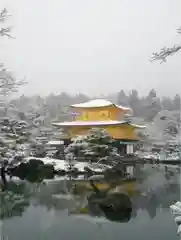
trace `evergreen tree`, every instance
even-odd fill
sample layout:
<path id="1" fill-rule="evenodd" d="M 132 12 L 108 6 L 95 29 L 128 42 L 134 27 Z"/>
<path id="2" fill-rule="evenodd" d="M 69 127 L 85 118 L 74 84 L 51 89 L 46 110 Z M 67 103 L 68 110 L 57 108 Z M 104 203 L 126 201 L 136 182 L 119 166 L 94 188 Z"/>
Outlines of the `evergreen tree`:
<path id="1" fill-rule="evenodd" d="M 67 147 L 65 151 L 67 158 L 72 159 L 87 161 L 93 162 L 106 161 L 116 161 L 120 159 L 120 155 L 118 154 L 118 150 L 115 146 L 115 140 L 111 137 L 109 136 L 105 130 L 101 129 L 92 129 L 87 136 L 79 137 L 75 139 L 73 143 L 72 143 Z"/>
<path id="2" fill-rule="evenodd" d="M 137 90 L 133 89 L 129 95 L 129 102 L 131 106 L 133 106 L 137 103 L 139 102 L 139 95 Z"/>
<path id="3" fill-rule="evenodd" d="M 143 109 L 142 108 L 141 103 L 138 92 L 137 90 L 133 89 L 129 95 L 129 104 L 133 111 L 133 115 L 137 117 L 138 115 L 140 118 L 140 113 L 141 113 Z"/>
<path id="4" fill-rule="evenodd" d="M 156 90 L 155 89 L 151 89 L 148 95 L 148 98 L 153 99 L 157 97 Z"/>
<path id="5" fill-rule="evenodd" d="M 117 104 L 120 105 L 127 106 L 128 104 L 128 98 L 123 90 L 122 90 L 118 93 L 117 100 Z"/>
<path id="6" fill-rule="evenodd" d="M 161 99 L 157 98 L 156 90 L 152 89 L 149 93 L 145 100 L 146 102 L 145 116 L 146 120 L 151 121 L 152 121 L 158 112 L 160 112 L 161 108 L 161 105 L 160 100 Z"/>
<path id="7" fill-rule="evenodd" d="M 176 110 L 180 110 L 181 108 L 181 98 L 179 94 L 176 94 L 173 101 L 174 109 Z"/>
<path id="8" fill-rule="evenodd" d="M 173 110 L 174 108 L 172 99 L 169 97 L 163 97 L 161 102 L 162 108 L 162 109 L 167 110 Z"/>

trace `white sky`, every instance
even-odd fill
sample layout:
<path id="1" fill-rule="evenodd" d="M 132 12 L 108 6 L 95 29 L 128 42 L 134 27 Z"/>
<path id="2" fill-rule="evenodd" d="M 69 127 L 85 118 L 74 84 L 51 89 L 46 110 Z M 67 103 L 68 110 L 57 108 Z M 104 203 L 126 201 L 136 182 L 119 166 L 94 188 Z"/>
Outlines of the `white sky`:
<path id="1" fill-rule="evenodd" d="M 1 53 L 0 61 L 4 61 L 9 68 L 13 70 L 16 76 L 22 77 L 25 76 L 29 84 L 21 90 L 26 94 L 47 94 L 51 92 L 61 92 L 65 91 L 71 93 L 83 92 L 90 95 L 111 93 L 123 89 L 129 90 L 136 87 L 142 94 L 146 94 L 150 88 L 156 88 L 159 94 L 167 94 L 172 95 L 177 92 L 181 92 L 181 84 L 180 80 L 181 72 L 181 52 L 168 59 L 167 63 L 160 65 L 159 62 L 150 63 L 148 60 L 153 51 L 157 51 L 165 45 L 171 46 L 175 43 L 179 43 L 180 39 L 176 32 L 176 30 L 181 22 L 181 5 L 180 0 L 63 0 L 1 0 L 0 7 L 7 7 L 12 14 L 12 18 L 6 23 L 13 26 L 12 34 L 17 38 L 14 40 L 0 39 Z"/>

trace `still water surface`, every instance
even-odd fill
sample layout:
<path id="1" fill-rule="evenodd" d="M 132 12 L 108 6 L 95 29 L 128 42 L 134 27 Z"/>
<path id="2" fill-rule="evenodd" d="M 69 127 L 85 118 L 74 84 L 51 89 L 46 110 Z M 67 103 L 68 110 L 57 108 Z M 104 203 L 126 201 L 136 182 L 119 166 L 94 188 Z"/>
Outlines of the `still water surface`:
<path id="1" fill-rule="evenodd" d="M 171 185 L 167 183 L 163 176 L 159 172 L 145 181 L 142 186 L 142 191 L 146 193 L 132 197 L 133 207 L 133 211 L 131 219 L 127 222 L 109 222 L 108 220 L 94 221 L 95 217 L 90 217 L 86 214 L 69 214 L 76 207 L 76 201 L 80 203 L 86 201 L 83 196 L 72 199 L 59 194 L 62 192 L 62 180 L 53 181 L 38 188 L 38 191 L 32 193 L 32 189 L 36 184 L 25 184 L 21 183 L 18 190 L 7 193 L 1 197 L 1 216 L 3 223 L 1 229 L 1 239 L 18 240 L 61 240 L 73 240 L 77 239 L 82 240 L 98 240 L 102 239 L 107 240 L 113 239 L 116 240 L 120 239 L 129 240 L 137 239 L 142 240 L 158 240 L 162 239 L 167 240 L 174 240 L 179 239 L 175 222 L 169 211 L 169 205 L 180 198 L 179 187 L 177 180 L 172 181 Z M 152 190 L 146 191 L 151 184 Z"/>

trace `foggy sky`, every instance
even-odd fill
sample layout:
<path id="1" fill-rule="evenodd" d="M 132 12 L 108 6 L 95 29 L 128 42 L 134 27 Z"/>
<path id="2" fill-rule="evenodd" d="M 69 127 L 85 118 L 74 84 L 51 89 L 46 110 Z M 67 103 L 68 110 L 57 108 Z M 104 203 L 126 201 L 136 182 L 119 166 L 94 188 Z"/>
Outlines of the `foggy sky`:
<path id="1" fill-rule="evenodd" d="M 65 91 L 73 94 L 80 92 L 91 95 L 105 94 L 118 91 L 120 89 L 124 89 L 128 91 L 133 88 L 137 88 L 142 94 L 146 94 L 150 88 L 156 88 L 161 95 L 166 94 L 172 95 L 177 92 L 181 92 L 181 85 L 180 80 L 181 72 L 180 68 L 181 52 L 172 57 L 168 58 L 167 63 L 161 64 L 158 62 L 150 63 L 149 58 L 153 52 L 158 51 L 162 47 L 166 45 L 171 46 L 175 43 L 179 43 L 180 39 L 176 32 L 176 30 L 181 22 L 181 5 L 179 0 L 62 0 L 1 0 L 0 7 L 7 7 L 12 14 L 12 18 L 7 23 L 13 26 L 12 34 L 17 38 L 14 40 L 0 39 L 1 52 L 0 61 L 4 61 L 9 68 L 20 78 L 25 76 L 29 84 L 20 91 L 29 94 L 48 94 L 52 91 L 57 93 Z"/>

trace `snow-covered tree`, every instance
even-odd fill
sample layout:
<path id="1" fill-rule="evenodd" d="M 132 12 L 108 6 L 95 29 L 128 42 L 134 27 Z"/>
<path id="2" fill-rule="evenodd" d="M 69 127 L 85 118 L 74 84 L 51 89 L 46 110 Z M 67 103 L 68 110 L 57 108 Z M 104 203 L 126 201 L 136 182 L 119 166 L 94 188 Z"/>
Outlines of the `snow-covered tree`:
<path id="1" fill-rule="evenodd" d="M 20 81 L 13 77 L 12 73 L 3 66 L 5 65 L 1 63 L 0 66 L 0 94 L 6 96 L 13 92 L 17 90 L 18 86 L 19 86 L 25 83 L 23 79 L 23 82 L 21 79 Z M 4 36 L 10 38 L 12 38 L 11 33 L 11 28 L 9 27 L 1 27 L 0 30 L 0 36 Z M 7 19 L 10 16 L 6 8 L 4 8 L 0 13 L 0 23 L 2 23 L 3 24 Z"/>
<path id="2" fill-rule="evenodd" d="M 3 117 L 6 116 L 7 116 L 8 109 L 13 108 L 13 106 L 10 102 L 10 95 L 12 95 L 12 93 L 17 92 L 20 86 L 26 83 L 25 82 L 24 80 L 18 80 L 14 77 L 12 72 L 5 67 L 3 63 L 0 63 L 0 108 L 3 109 Z M 4 36 L 10 38 L 12 38 L 11 33 L 11 28 L 9 27 L 3 27 L 1 28 L 0 29 L 0 37 Z M 10 16 L 6 8 L 4 8 L 0 13 L 0 23 L 3 24 L 7 19 Z"/>
<path id="3" fill-rule="evenodd" d="M 119 156 L 118 150 L 115 146 L 115 140 L 111 137 L 109 135 L 105 130 L 96 128 L 91 130 L 90 130 L 89 134 L 85 136 L 77 137 L 65 150 L 65 151 L 67 158 L 75 159 L 81 161 L 99 162 L 104 161 L 108 161 L 106 162 L 112 161 L 116 161 L 120 159 L 120 154 Z"/>
<path id="4" fill-rule="evenodd" d="M 156 92 L 153 88 L 149 93 L 145 100 L 147 109 L 146 108 L 145 115 L 145 119 L 148 121 L 152 121 L 153 119 L 156 115 L 161 109 L 161 106 L 160 99 L 157 97 Z"/>
<path id="5" fill-rule="evenodd" d="M 18 80 L 14 77 L 12 72 L 5 67 L 3 63 L 0 63 L 0 102 L 1 108 L 4 108 L 4 116 L 8 114 L 7 113 L 8 109 L 13 107 L 11 103 L 9 98 L 12 93 L 17 92 L 20 86 L 26 83 L 24 80 Z M 1 27 L 0 30 L 0 37 L 6 36 L 4 37 L 12 38 L 11 33 L 11 28 L 9 27 Z M 4 24 L 9 16 L 10 16 L 6 8 L 4 8 L 0 13 L 0 23 L 3 24 Z"/>
<path id="6" fill-rule="evenodd" d="M 8 115 L 7 114 L 7 112 L 10 106 L 10 103 L 9 98 L 12 93 L 17 91 L 19 87 L 20 86 L 25 83 L 25 81 L 19 80 L 16 79 L 13 75 L 11 71 L 7 70 L 4 66 L 4 64 L 0 64 L 0 96 L 1 108 L 4 108 L 4 116 Z M 16 131 L 14 127 L 16 125 L 15 123 L 11 121 L 11 124 L 6 126 L 3 126 L 1 121 L 1 124 L 0 122 L 1 128 L 4 128 L 5 131 L 10 131 L 9 135 L 10 133 L 11 137 L 12 135 L 16 137 L 17 136 Z M 0 37 L 6 36 L 4 37 L 12 38 L 11 33 L 11 28 L 9 27 L 1 27 L 0 30 Z M 6 8 L 4 8 L 0 13 L 0 23 L 3 24 L 7 19 L 10 16 Z M 1 175 L 4 185 L 6 184 L 6 179 L 5 174 L 6 168 L 8 164 L 6 160 L 6 163 L 1 165 Z M 19 130 L 21 128 L 20 126 Z M 8 152 L 8 147 L 7 150 Z"/>

